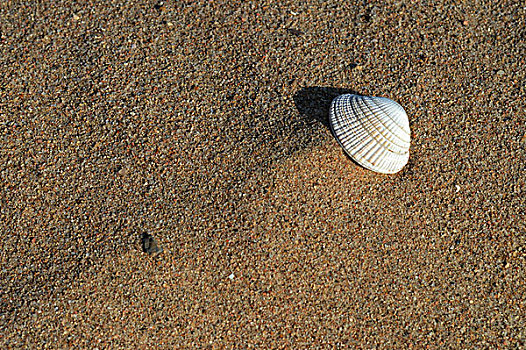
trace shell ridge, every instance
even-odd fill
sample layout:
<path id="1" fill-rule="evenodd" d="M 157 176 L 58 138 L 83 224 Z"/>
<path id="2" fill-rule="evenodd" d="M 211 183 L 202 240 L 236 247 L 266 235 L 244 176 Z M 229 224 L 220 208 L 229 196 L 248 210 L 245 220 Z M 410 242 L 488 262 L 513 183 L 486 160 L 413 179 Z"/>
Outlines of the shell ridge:
<path id="1" fill-rule="evenodd" d="M 391 113 L 389 113 L 385 111 L 385 107 L 376 100 L 375 99 L 371 99 L 374 104 L 378 106 L 378 108 L 382 110 L 392 121 L 403 131 L 409 136 L 410 136 L 409 126 L 408 122 L 403 125 L 399 124 L 400 119 L 395 120 L 391 117 Z M 397 111 L 401 114 L 403 113 L 405 117 L 406 118 L 408 117 L 407 116 L 405 112 L 401 106 L 396 102 L 391 100 L 387 100 L 395 106 Z M 386 100 L 388 99 L 382 98 L 380 98 Z M 407 130 L 406 128 L 407 125 Z"/>
<path id="2" fill-rule="evenodd" d="M 331 105 L 329 119 L 331 129 L 333 134 L 346 153 L 363 167 L 376 172 L 391 174 L 400 171 L 407 163 L 409 158 L 410 138 L 410 130 L 406 112 L 398 103 L 387 98 L 362 96 L 353 94 L 344 94 L 335 98 Z"/>
<path id="3" fill-rule="evenodd" d="M 397 139 L 401 141 L 401 143 L 395 142 L 394 138 L 390 140 L 396 145 L 403 149 L 403 148 L 407 147 L 408 141 L 405 139 L 400 137 L 396 132 L 399 129 L 403 130 L 405 134 L 407 132 L 393 119 L 389 113 L 388 113 L 375 102 L 374 99 L 370 99 L 375 105 L 382 115 L 387 117 L 391 122 L 390 124 L 386 124 L 381 118 L 377 117 L 378 122 L 384 126 L 390 133 L 392 135 Z M 365 102 L 363 103 L 372 111 L 374 107 Z"/>
<path id="4" fill-rule="evenodd" d="M 381 117 L 376 114 L 372 111 L 368 107 L 365 101 L 363 101 L 365 107 L 361 109 L 361 114 L 363 114 L 368 118 L 357 118 L 365 129 L 371 134 L 371 137 L 375 138 L 377 142 L 394 153 L 403 153 L 404 146 L 406 146 L 406 142 L 398 137 L 396 135 L 390 128 L 386 128 L 385 127 L 381 120 Z M 386 136 L 381 129 L 371 121 L 369 121 L 373 116 L 377 123 L 383 126 L 388 132 Z M 397 143 L 394 138 L 387 136 L 389 134 L 393 135 L 403 143 L 401 144 Z M 370 110 L 368 114 L 365 110 L 366 107 Z M 376 136 L 371 132 L 372 130 L 376 131 Z M 387 142 L 380 140 L 380 137 L 385 140 L 387 140 Z M 371 126 L 366 126 L 366 123 Z"/>
<path id="5" fill-rule="evenodd" d="M 357 101 L 362 99 L 355 95 L 351 97 L 355 103 L 348 103 L 343 109 L 347 111 L 347 113 L 342 113 L 342 119 L 349 122 L 349 124 L 353 124 L 353 128 L 350 130 L 359 129 L 358 126 L 362 126 L 362 131 L 357 131 L 357 135 L 354 135 L 356 139 L 354 142 L 347 142 L 353 136 L 350 132 L 340 135 L 341 143 L 353 150 L 353 151 L 347 153 L 355 156 L 359 154 L 362 159 L 369 163 L 368 167 L 372 170 L 377 171 L 376 167 L 374 163 L 380 156 L 388 152 L 395 154 L 398 154 L 392 150 L 371 133 L 368 129 L 372 127 L 374 130 L 374 126 L 370 122 L 370 127 L 366 127 L 362 118 L 356 118 L 355 122 L 352 122 L 351 115 L 357 115 L 364 114 L 364 112 L 358 109 Z M 379 142 L 381 147 L 374 147 L 373 141 Z M 370 138 L 368 142 L 364 144 L 362 141 L 366 139 L 368 135 Z M 377 136 L 380 135 L 385 138 L 376 128 Z M 354 150 L 354 145 L 361 145 L 361 146 Z M 374 155 L 378 156 L 373 160 L 371 159 Z M 353 110 L 349 110 L 350 107 Z"/>

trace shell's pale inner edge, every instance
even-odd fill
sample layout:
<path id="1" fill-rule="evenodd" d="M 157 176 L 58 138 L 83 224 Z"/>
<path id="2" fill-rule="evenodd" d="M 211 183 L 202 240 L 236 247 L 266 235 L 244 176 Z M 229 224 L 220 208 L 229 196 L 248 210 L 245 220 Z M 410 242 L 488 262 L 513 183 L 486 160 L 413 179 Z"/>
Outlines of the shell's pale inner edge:
<path id="1" fill-rule="evenodd" d="M 396 102 L 386 98 L 368 97 L 348 94 L 337 97 L 332 103 L 330 111 L 330 124 L 335 136 L 346 152 L 356 161 L 363 166 L 371 170 L 383 173 L 397 173 L 408 161 L 409 157 L 410 135 L 408 118 L 402 107 Z"/>

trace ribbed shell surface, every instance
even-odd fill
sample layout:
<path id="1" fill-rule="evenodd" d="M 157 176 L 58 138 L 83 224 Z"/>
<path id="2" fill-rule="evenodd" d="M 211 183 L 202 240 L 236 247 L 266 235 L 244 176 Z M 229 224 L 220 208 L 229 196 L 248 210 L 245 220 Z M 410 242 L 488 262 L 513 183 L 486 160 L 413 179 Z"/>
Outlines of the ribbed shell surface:
<path id="1" fill-rule="evenodd" d="M 348 155 L 359 164 L 366 168 L 379 173 L 391 174 L 400 171 L 407 163 L 409 158 L 410 132 L 408 117 L 403 108 L 396 102 L 387 98 L 362 96 L 351 94 L 337 96 L 333 101 L 330 110 L 330 123 L 333 134 Z"/>

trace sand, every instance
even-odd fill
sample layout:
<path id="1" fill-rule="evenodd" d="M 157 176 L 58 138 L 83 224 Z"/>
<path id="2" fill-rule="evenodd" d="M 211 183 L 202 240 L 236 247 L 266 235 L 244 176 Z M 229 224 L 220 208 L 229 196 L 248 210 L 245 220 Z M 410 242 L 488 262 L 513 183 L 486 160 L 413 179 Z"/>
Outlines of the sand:
<path id="1" fill-rule="evenodd" d="M 334 2 L 204 1 L 5 1 L 0 3 L 0 241 L 0 348 L 106 349 L 161 348 L 386 348 L 524 348 L 526 339 L 525 226 L 526 102 L 526 7 L 519 1 L 452 1 L 406 5 L 402 2 Z M 347 157 L 327 128 L 328 107 L 333 97 L 347 92 L 392 98 L 406 108 L 413 134 L 409 164 L 398 174 L 385 176 L 363 169 Z M 143 235 L 154 237 L 163 252 L 150 255 L 143 247 Z"/>

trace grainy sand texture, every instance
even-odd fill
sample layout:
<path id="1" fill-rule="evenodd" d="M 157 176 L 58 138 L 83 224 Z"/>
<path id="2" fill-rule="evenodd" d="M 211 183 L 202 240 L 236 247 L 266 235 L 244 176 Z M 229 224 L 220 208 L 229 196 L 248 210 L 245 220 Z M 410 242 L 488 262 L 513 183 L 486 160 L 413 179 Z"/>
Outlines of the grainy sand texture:
<path id="1" fill-rule="evenodd" d="M 526 4 L 522 1 L 300 1 L 101 1 L 4 1 L 0 8 L 0 348 L 165 349 L 324 349 L 328 348 L 431 349 L 524 348 L 526 340 L 526 227 L 525 223 L 526 117 Z M 396 175 L 380 175 L 362 168 L 347 157 L 327 127 L 330 100 L 346 92 L 392 98 L 406 109 L 413 134 L 409 164 Z"/>

